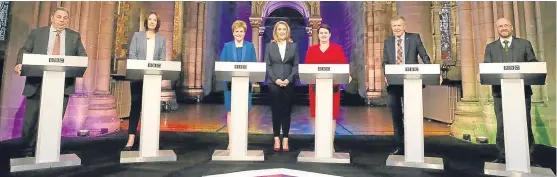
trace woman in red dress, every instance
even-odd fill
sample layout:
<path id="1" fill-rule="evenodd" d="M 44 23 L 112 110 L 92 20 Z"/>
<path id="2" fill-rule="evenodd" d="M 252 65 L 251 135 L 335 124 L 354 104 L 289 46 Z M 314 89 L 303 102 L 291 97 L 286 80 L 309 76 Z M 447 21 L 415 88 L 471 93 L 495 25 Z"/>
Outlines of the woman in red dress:
<path id="1" fill-rule="evenodd" d="M 306 55 L 305 64 L 348 64 L 344 54 L 342 46 L 330 42 L 330 38 L 331 34 L 329 25 L 323 24 L 318 29 L 319 44 L 314 45 L 309 47 Z M 340 90 L 339 85 L 334 85 L 333 92 L 333 143 L 334 141 L 334 134 L 336 127 L 336 119 L 339 115 L 340 101 Z M 310 114 L 312 118 L 315 118 L 315 87 L 314 83 L 309 85 L 310 101 Z"/>

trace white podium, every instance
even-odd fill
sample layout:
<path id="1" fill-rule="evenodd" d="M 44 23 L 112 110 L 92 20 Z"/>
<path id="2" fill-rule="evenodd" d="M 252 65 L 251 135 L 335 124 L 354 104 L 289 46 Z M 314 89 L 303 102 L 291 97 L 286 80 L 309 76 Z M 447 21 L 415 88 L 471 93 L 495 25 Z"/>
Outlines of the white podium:
<path id="1" fill-rule="evenodd" d="M 480 81 L 482 85 L 501 85 L 505 148 L 506 164 L 490 163 L 485 163 L 484 170 L 484 174 L 504 176 L 555 176 L 551 169 L 536 167 L 530 167 L 530 158 L 528 141 L 528 137 L 526 117 L 527 114 L 525 104 L 524 85 L 545 85 L 546 75 L 547 71 L 545 62 L 522 62 L 518 63 L 481 63 L 479 67 L 480 71 Z"/>
<path id="2" fill-rule="evenodd" d="M 23 171 L 50 168 L 74 166 L 81 165 L 81 160 L 76 154 L 66 154 L 60 155 L 61 131 L 62 131 L 63 105 L 65 78 L 73 78 L 83 76 L 88 64 L 88 58 L 79 56 L 64 56 L 52 55 L 30 54 L 24 54 L 22 62 L 21 76 L 34 77 L 42 77 L 42 83 L 40 108 L 35 157 L 10 159 L 11 172 Z"/>
<path id="3" fill-rule="evenodd" d="M 248 112 L 249 82 L 262 82 L 265 80 L 266 68 L 266 64 L 258 62 L 221 62 L 217 61 L 215 64 L 215 73 L 217 81 L 231 81 L 231 120 L 232 118 L 231 125 L 231 132 L 228 132 L 231 140 L 230 145 L 230 150 L 215 150 L 212 156 L 212 160 L 217 161 L 264 161 L 264 154 L 262 150 L 248 150 L 247 146 L 248 138 Z"/>
<path id="4" fill-rule="evenodd" d="M 140 143 L 139 151 L 121 151 L 120 163 L 152 162 L 171 161 L 177 161 L 177 157 L 173 150 L 159 150 L 160 118 L 160 112 L 161 84 L 162 80 L 174 80 L 178 79 L 181 68 L 181 62 L 177 61 L 152 61 L 132 59 L 128 59 L 127 62 L 126 78 L 132 80 L 143 80 L 141 124 Z"/>
<path id="5" fill-rule="evenodd" d="M 385 65 L 385 75 L 389 85 L 403 85 L 404 87 L 403 101 L 404 107 L 404 156 L 400 155 L 390 155 L 386 162 L 386 166 L 393 166 L 434 169 L 443 170 L 444 167 L 442 158 L 428 157 L 424 157 L 424 142 L 423 119 L 423 102 L 422 85 L 440 85 L 440 80 L 441 72 L 439 64 L 413 64 L 395 65 L 391 64 L 389 65 Z"/>
<path id="6" fill-rule="evenodd" d="M 333 125 L 333 112 L 333 84 L 348 84 L 350 71 L 349 64 L 299 64 L 299 76 L 302 83 L 316 85 L 316 102 L 315 111 L 316 115 L 315 130 L 315 151 L 301 151 L 298 157 L 298 161 L 303 162 L 332 163 L 350 163 L 350 153 L 337 153 L 333 152 Z"/>

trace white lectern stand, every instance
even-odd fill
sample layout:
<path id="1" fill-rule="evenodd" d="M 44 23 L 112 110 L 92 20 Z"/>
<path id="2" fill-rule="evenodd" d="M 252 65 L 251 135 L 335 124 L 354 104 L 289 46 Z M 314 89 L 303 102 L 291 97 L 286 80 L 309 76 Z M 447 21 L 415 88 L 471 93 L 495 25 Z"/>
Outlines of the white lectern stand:
<path id="1" fill-rule="evenodd" d="M 63 111 L 63 100 L 65 80 L 66 77 L 71 78 L 82 77 L 88 64 L 88 58 L 79 56 L 64 56 L 52 55 L 30 54 L 24 54 L 22 62 L 21 76 L 34 77 L 42 77 L 41 102 L 38 125 L 36 152 L 36 157 L 10 159 L 11 172 L 60 167 L 76 166 L 81 165 L 81 160 L 76 154 L 68 154 L 60 155 L 60 149 Z"/>
<path id="2" fill-rule="evenodd" d="M 482 85 L 501 85 L 505 148 L 506 164 L 490 163 L 485 163 L 484 173 L 489 175 L 510 176 L 555 176 L 551 169 L 536 167 L 530 167 L 530 160 L 526 115 L 527 114 L 525 104 L 524 85 L 545 85 L 546 75 L 547 71 L 545 62 L 523 62 L 519 63 L 480 63 L 480 79 Z"/>
<path id="3" fill-rule="evenodd" d="M 128 59 L 127 62 L 126 78 L 132 80 L 143 80 L 143 88 L 141 122 L 140 144 L 139 151 L 122 151 L 121 154 L 120 163 L 152 162 L 169 161 L 176 161 L 177 158 L 173 150 L 159 150 L 160 118 L 160 110 L 161 84 L 162 80 L 174 80 L 178 79 L 181 68 L 181 62 L 177 61 L 152 61 L 132 59 Z"/>
<path id="4" fill-rule="evenodd" d="M 350 163 L 350 157 L 349 153 L 333 153 L 333 125 L 333 112 L 333 84 L 346 84 L 349 80 L 349 64 L 299 64 L 299 76 L 302 83 L 316 85 L 316 103 L 315 142 L 315 151 L 302 151 L 298 157 L 298 161 L 303 162 L 334 163 Z"/>
<path id="5" fill-rule="evenodd" d="M 217 161 L 264 161 L 264 154 L 262 150 L 247 150 L 248 134 L 248 103 L 249 81 L 256 82 L 261 82 L 265 80 L 266 68 L 265 63 L 253 62 L 215 62 L 215 69 L 216 79 L 219 81 L 231 81 L 231 126 L 231 132 L 228 132 L 231 139 L 230 146 L 230 150 L 215 150 L 212 156 L 212 160 Z"/>
<path id="6" fill-rule="evenodd" d="M 424 142 L 423 119 L 423 104 L 422 85 L 439 85 L 441 73 L 439 64 L 414 64 L 394 65 L 385 65 L 385 75 L 389 85 L 403 85 L 404 87 L 403 101 L 404 107 L 404 156 L 400 155 L 390 155 L 386 161 L 386 165 L 391 166 L 436 169 L 443 170 L 444 167 L 442 158 L 424 157 Z"/>

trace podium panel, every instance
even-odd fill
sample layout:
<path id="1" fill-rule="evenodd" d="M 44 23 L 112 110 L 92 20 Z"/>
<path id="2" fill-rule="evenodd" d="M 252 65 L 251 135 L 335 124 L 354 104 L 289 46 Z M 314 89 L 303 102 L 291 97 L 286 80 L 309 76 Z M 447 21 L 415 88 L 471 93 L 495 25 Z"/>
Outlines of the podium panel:
<path id="1" fill-rule="evenodd" d="M 121 152 L 120 163 L 152 162 L 171 161 L 177 161 L 177 157 L 173 150 L 159 150 L 160 128 L 160 109 L 161 89 L 162 79 L 174 80 L 178 78 L 181 71 L 181 63 L 173 61 L 149 61 L 145 60 L 127 59 L 127 69 L 126 78 L 134 80 L 143 79 L 143 89 L 141 123 L 140 144 L 139 151 L 125 151 Z"/>
<path id="2" fill-rule="evenodd" d="M 443 170 L 444 167 L 442 158 L 430 157 L 425 157 L 424 152 L 423 112 L 423 96 L 422 85 L 440 85 L 440 80 L 441 72 L 439 64 L 393 64 L 391 65 L 385 65 L 385 76 L 389 85 L 404 85 L 403 90 L 404 94 L 403 99 L 403 105 L 413 105 L 411 106 L 405 106 L 403 110 L 404 112 L 404 155 L 390 155 L 386 161 L 386 165 L 391 166 L 395 166 L 419 168 L 423 168 Z"/>
<path id="3" fill-rule="evenodd" d="M 88 57 L 30 54 L 23 54 L 21 76 L 34 77 L 42 77 L 41 96 L 38 125 L 35 157 L 31 157 L 10 159 L 11 172 L 33 170 L 58 167 L 76 166 L 81 165 L 81 160 L 76 154 L 60 154 L 61 134 L 62 129 L 64 86 L 66 77 L 72 78 L 77 77 L 81 77 L 87 67 L 88 61 Z"/>
<path id="4" fill-rule="evenodd" d="M 544 85 L 547 71 L 545 62 L 520 62 L 518 63 L 482 63 L 479 65 L 480 69 L 480 81 L 482 85 L 501 85 L 501 90 L 505 147 L 506 164 L 499 164 L 486 162 L 484 166 L 484 173 L 489 175 L 512 176 L 540 176 L 549 175 L 554 176 L 553 172 L 547 168 L 531 167 L 527 128 L 526 115 L 530 113 L 526 112 L 524 85 Z"/>
<path id="5" fill-rule="evenodd" d="M 330 163 L 350 163 L 350 157 L 349 153 L 344 153 L 334 152 L 333 145 L 334 132 L 333 131 L 333 118 L 333 84 L 346 84 L 349 80 L 350 69 L 348 64 L 299 64 L 299 76 L 302 83 L 309 84 L 316 84 L 316 103 L 315 142 L 315 151 L 301 151 L 298 157 L 298 161 L 303 162 Z"/>
<path id="6" fill-rule="evenodd" d="M 264 154 L 262 150 L 248 150 L 248 114 L 249 82 L 261 82 L 265 80 L 266 68 L 266 64 L 258 62 L 223 62 L 217 61 L 215 64 L 215 73 L 217 81 L 231 81 L 231 122 L 229 135 L 230 137 L 230 150 L 215 150 L 212 156 L 212 161 L 264 161 Z"/>

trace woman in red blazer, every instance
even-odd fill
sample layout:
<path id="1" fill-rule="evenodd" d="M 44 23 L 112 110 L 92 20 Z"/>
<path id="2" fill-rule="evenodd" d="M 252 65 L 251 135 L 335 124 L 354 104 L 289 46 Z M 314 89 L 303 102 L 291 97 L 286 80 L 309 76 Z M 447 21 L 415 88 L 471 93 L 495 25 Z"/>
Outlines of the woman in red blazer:
<path id="1" fill-rule="evenodd" d="M 347 61 L 344 55 L 343 49 L 340 45 L 330 42 L 330 37 L 331 35 L 329 26 L 323 23 L 318 29 L 319 44 L 314 45 L 309 47 L 306 55 L 305 64 L 347 64 Z M 333 143 L 334 141 L 334 134 L 336 127 L 336 119 L 339 115 L 340 101 L 340 90 L 339 85 L 334 85 L 333 92 Z M 313 119 L 315 116 L 315 84 L 309 85 L 310 101 L 310 114 Z"/>

